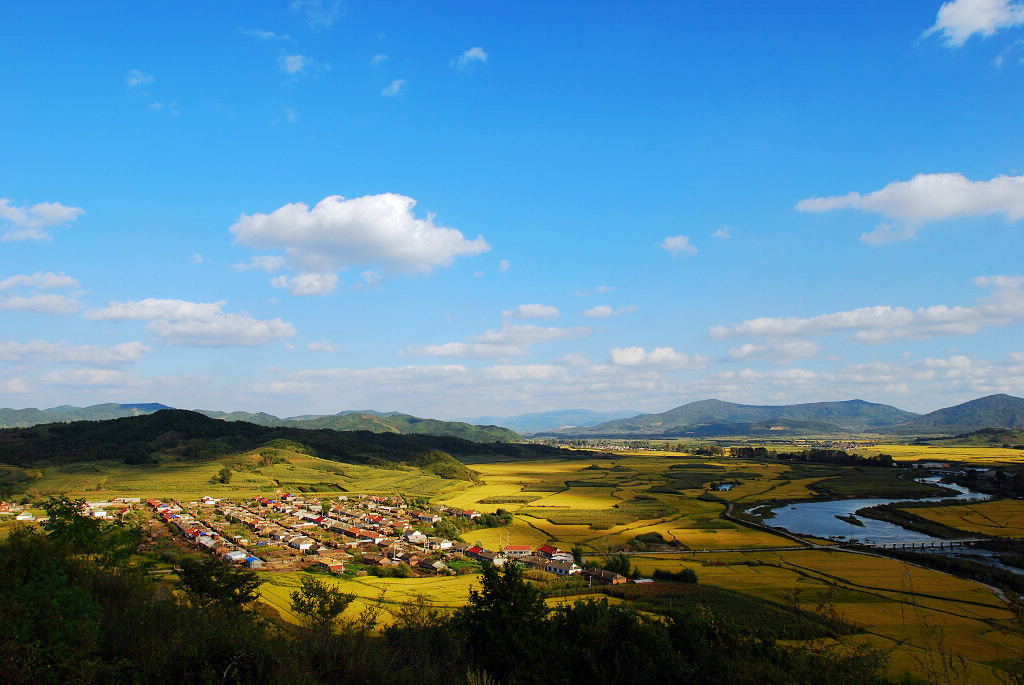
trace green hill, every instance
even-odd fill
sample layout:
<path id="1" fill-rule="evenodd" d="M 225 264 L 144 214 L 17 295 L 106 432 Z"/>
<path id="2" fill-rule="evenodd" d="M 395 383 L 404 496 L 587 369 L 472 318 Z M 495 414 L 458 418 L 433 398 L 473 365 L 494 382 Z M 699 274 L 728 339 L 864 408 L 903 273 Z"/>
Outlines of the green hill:
<path id="1" fill-rule="evenodd" d="M 590 428 L 571 428 L 563 432 L 576 435 L 610 437 L 667 437 L 727 435 L 732 436 L 765 433 L 778 434 L 829 434 L 874 431 L 879 427 L 910 419 L 919 415 L 889 406 L 857 400 L 774 406 L 743 405 L 711 399 L 686 404 L 659 414 L 647 414 L 606 422 Z"/>
<path id="2" fill-rule="evenodd" d="M 1024 429 L 1024 399 L 1004 394 L 994 394 L 947 408 L 942 409 L 885 427 L 886 432 L 895 434 L 918 435 L 940 434 L 945 435 L 959 435 L 973 432 L 988 428 L 1013 429 Z"/>
<path id="3" fill-rule="evenodd" d="M 132 404 L 105 403 L 86 407 L 78 407 L 66 405 L 41 410 L 33 408 L 23 409 L 0 408 L 0 428 L 17 427 L 26 427 L 44 423 L 92 420 L 103 420 L 142 415 L 169 408 L 165 405 L 154 403 Z"/>
<path id="4" fill-rule="evenodd" d="M 480 443 L 449 436 L 361 431 L 310 430 L 286 426 L 262 426 L 246 422 L 217 420 L 196 412 L 180 410 L 163 410 L 149 415 L 94 422 L 54 423 L 0 430 L 0 463 L 22 466 L 43 462 L 57 463 L 118 459 L 130 464 L 155 463 L 165 459 L 184 460 L 213 459 L 254 449 L 276 440 L 284 440 L 302 447 L 312 455 L 329 460 L 359 463 L 410 462 L 419 455 L 437 450 L 450 454 L 460 461 L 474 461 L 566 457 L 566 452 L 553 447 L 498 442 Z M 593 458 L 594 454 L 573 452 L 572 457 Z"/>

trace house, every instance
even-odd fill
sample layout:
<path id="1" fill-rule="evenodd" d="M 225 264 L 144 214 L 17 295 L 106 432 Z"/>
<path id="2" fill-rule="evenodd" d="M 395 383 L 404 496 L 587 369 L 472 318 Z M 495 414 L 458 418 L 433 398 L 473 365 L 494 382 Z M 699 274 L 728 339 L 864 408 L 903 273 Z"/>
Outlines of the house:
<path id="1" fill-rule="evenodd" d="M 242 563 L 248 558 L 248 554 L 242 550 L 235 550 L 225 555 L 225 558 L 232 562 L 237 563 Z"/>
<path id="2" fill-rule="evenodd" d="M 482 547 L 476 546 L 472 546 L 465 549 L 464 554 L 469 557 L 476 559 L 480 553 L 484 551 Z"/>
<path id="3" fill-rule="evenodd" d="M 486 550 L 483 550 L 476 555 L 476 558 L 480 561 L 486 563 L 490 563 L 499 568 L 503 566 L 506 561 L 505 557 L 499 555 L 494 552 Z"/>
<path id="4" fill-rule="evenodd" d="M 419 544 L 421 545 L 427 542 L 428 538 L 424 533 L 415 530 L 411 530 L 405 533 L 404 537 L 407 542 L 411 544 Z"/>
<path id="5" fill-rule="evenodd" d="M 467 543 L 460 541 L 452 541 L 451 548 L 452 552 L 457 553 L 466 554 L 471 546 Z"/>
<path id="6" fill-rule="evenodd" d="M 574 556 L 570 553 L 561 551 L 559 551 L 551 555 L 550 559 L 553 561 L 574 562 L 575 560 Z"/>
<path id="7" fill-rule="evenodd" d="M 30 513 L 26 511 L 19 514 L 15 517 L 17 521 L 29 521 L 34 520 L 35 517 Z"/>
<path id="8" fill-rule="evenodd" d="M 580 567 L 573 563 L 561 561 L 551 561 L 549 560 L 545 566 L 544 570 L 555 575 L 563 576 L 580 573 L 581 571 Z"/>
<path id="9" fill-rule="evenodd" d="M 429 537 L 427 543 L 428 550 L 440 550 L 451 549 L 453 544 L 452 541 L 446 539 L 435 537 Z"/>
<path id="10" fill-rule="evenodd" d="M 440 573 L 446 570 L 447 568 L 443 562 L 426 558 L 419 561 L 416 565 L 419 568 L 429 572 Z"/>
<path id="11" fill-rule="evenodd" d="M 537 549 L 537 553 L 538 555 L 548 559 L 551 559 L 554 555 L 562 552 L 563 551 L 554 546 L 545 544 Z"/>
<path id="12" fill-rule="evenodd" d="M 528 545 L 508 545 L 503 550 L 505 555 L 510 558 L 522 558 L 531 555 L 532 551 L 532 547 Z"/>
<path id="13" fill-rule="evenodd" d="M 542 557 L 535 555 L 528 555 L 530 556 L 520 557 L 516 561 L 528 569 L 544 570 L 548 562 L 548 560 Z"/>
<path id="14" fill-rule="evenodd" d="M 258 558 L 253 556 L 245 559 L 244 563 L 246 567 L 252 569 L 256 569 L 260 568 L 263 564 L 262 560 Z"/>
<path id="15" fill-rule="evenodd" d="M 463 511 L 461 515 L 467 518 L 475 519 L 481 516 L 481 512 L 472 509 L 468 509 Z"/>
<path id="16" fill-rule="evenodd" d="M 592 583 L 599 585 L 612 585 L 623 584 L 627 582 L 627 578 L 620 574 L 611 571 L 600 569 L 584 569 L 581 574 Z"/>
<path id="17" fill-rule="evenodd" d="M 329 559 L 331 560 L 321 560 L 317 562 L 317 567 L 330 573 L 339 574 L 343 573 L 345 569 L 344 563 L 339 560 Z"/>

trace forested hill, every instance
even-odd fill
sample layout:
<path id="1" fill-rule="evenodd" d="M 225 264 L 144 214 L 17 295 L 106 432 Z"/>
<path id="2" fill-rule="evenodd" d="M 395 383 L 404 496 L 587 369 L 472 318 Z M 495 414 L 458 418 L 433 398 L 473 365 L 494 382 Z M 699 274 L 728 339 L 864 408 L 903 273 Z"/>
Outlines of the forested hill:
<path id="1" fill-rule="evenodd" d="M 421 418 L 397 412 L 347 411 L 332 415 L 311 415 L 282 418 L 263 412 L 231 412 L 198 410 L 208 417 L 228 421 L 242 421 L 266 426 L 314 429 L 324 428 L 342 431 L 355 431 L 362 430 L 385 433 L 420 434 L 457 437 L 476 442 L 520 442 L 522 437 L 510 429 L 493 425 L 474 425 L 469 423 Z M 56 422 L 97 421 L 143 415 L 172 408 L 158 403 L 125 404 L 107 403 L 85 407 L 65 405 L 46 409 L 0 409 L 0 428 L 29 427 L 36 425 Z"/>
<path id="2" fill-rule="evenodd" d="M 300 446 L 313 455 L 325 459 L 354 463 L 405 462 L 432 450 L 442 450 L 462 461 L 479 461 L 491 458 L 511 459 L 565 457 L 564 451 L 548 446 L 504 443 L 479 443 L 449 436 L 409 435 L 363 431 L 310 430 L 291 427 L 262 426 L 246 422 L 217 420 L 196 412 L 181 410 L 163 410 L 149 415 L 94 422 L 55 423 L 0 430 L 0 463 L 24 466 L 42 461 L 69 462 L 116 459 L 133 464 L 155 463 L 164 459 L 202 460 L 247 451 L 280 439 Z M 572 452 L 572 456 L 588 457 L 593 453 Z"/>
<path id="3" fill-rule="evenodd" d="M 939 410 L 897 424 L 889 428 L 889 432 L 910 435 L 927 435 L 932 434 L 953 435 L 969 433 L 989 428 L 1010 429 L 1024 429 L 1024 399 L 1004 394 L 995 394 Z"/>
<path id="4" fill-rule="evenodd" d="M 868 431 L 902 421 L 909 420 L 919 415 L 893 407 L 857 400 L 772 406 L 743 405 L 711 399 L 686 404 L 659 414 L 648 414 L 606 422 L 590 428 L 576 428 L 567 430 L 582 435 L 607 436 L 677 436 L 734 435 L 770 431 L 777 433 L 814 433 L 821 434 Z"/>

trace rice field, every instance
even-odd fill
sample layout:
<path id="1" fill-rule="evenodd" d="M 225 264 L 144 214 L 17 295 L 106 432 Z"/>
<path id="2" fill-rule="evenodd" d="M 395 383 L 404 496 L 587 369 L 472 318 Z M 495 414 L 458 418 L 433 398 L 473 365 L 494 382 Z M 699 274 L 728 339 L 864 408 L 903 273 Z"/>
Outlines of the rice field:
<path id="1" fill-rule="evenodd" d="M 957 447 L 918 445 L 890 445 L 886 444 L 854 450 L 858 453 L 866 456 L 883 453 L 892 455 L 896 461 L 944 461 L 948 460 L 984 464 L 1017 464 L 1024 463 L 1024 450 L 995 447 Z"/>
<path id="2" fill-rule="evenodd" d="M 1024 501 L 1005 499 L 951 506 L 906 509 L 909 513 L 967 532 L 1000 537 L 1024 538 Z"/>

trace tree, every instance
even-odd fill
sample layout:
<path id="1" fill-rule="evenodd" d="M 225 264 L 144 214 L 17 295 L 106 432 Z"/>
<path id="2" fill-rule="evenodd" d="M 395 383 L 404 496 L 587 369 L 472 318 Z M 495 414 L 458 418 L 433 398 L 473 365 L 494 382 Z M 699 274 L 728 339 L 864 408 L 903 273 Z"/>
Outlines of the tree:
<path id="1" fill-rule="evenodd" d="M 223 466 L 219 471 L 216 477 L 217 482 L 224 484 L 229 484 L 231 480 L 232 476 L 232 471 L 227 466 Z"/>
<path id="2" fill-rule="evenodd" d="M 629 576 L 631 564 L 629 555 L 623 553 L 619 553 L 609 558 L 605 564 L 605 569 L 619 574 L 625 576 Z"/>
<path id="3" fill-rule="evenodd" d="M 47 514 L 47 520 L 41 524 L 44 533 L 54 542 L 66 548 L 71 555 L 83 554 L 96 557 L 102 565 L 125 562 L 135 549 L 141 536 L 141 530 L 134 526 L 127 526 L 112 522 L 107 522 L 83 514 L 83 508 L 87 505 L 82 498 L 71 500 L 64 494 L 52 496 L 42 505 Z"/>
<path id="4" fill-rule="evenodd" d="M 240 609 L 259 598 L 258 588 L 264 582 L 253 572 L 215 557 L 206 557 L 201 560 L 186 558 L 179 562 L 180 569 L 179 576 L 186 591 L 197 605 L 206 607 L 217 606 Z"/>
<path id="5" fill-rule="evenodd" d="M 507 563 L 502 572 L 491 564 L 484 564 L 481 590 L 472 589 L 467 605 L 460 610 L 459 619 L 465 632 L 469 649 L 474 660 L 499 681 L 516 681 L 515 674 L 529 672 L 533 664 L 539 661 L 548 645 L 545 620 L 548 610 L 540 590 L 524 581 L 521 566 L 516 563 Z"/>
<path id="6" fill-rule="evenodd" d="M 301 577 L 300 588 L 290 593 L 292 610 L 299 615 L 308 628 L 320 637 L 330 636 L 340 622 L 342 613 L 354 599 L 354 595 L 341 592 L 338 588 L 309 574 Z"/>

